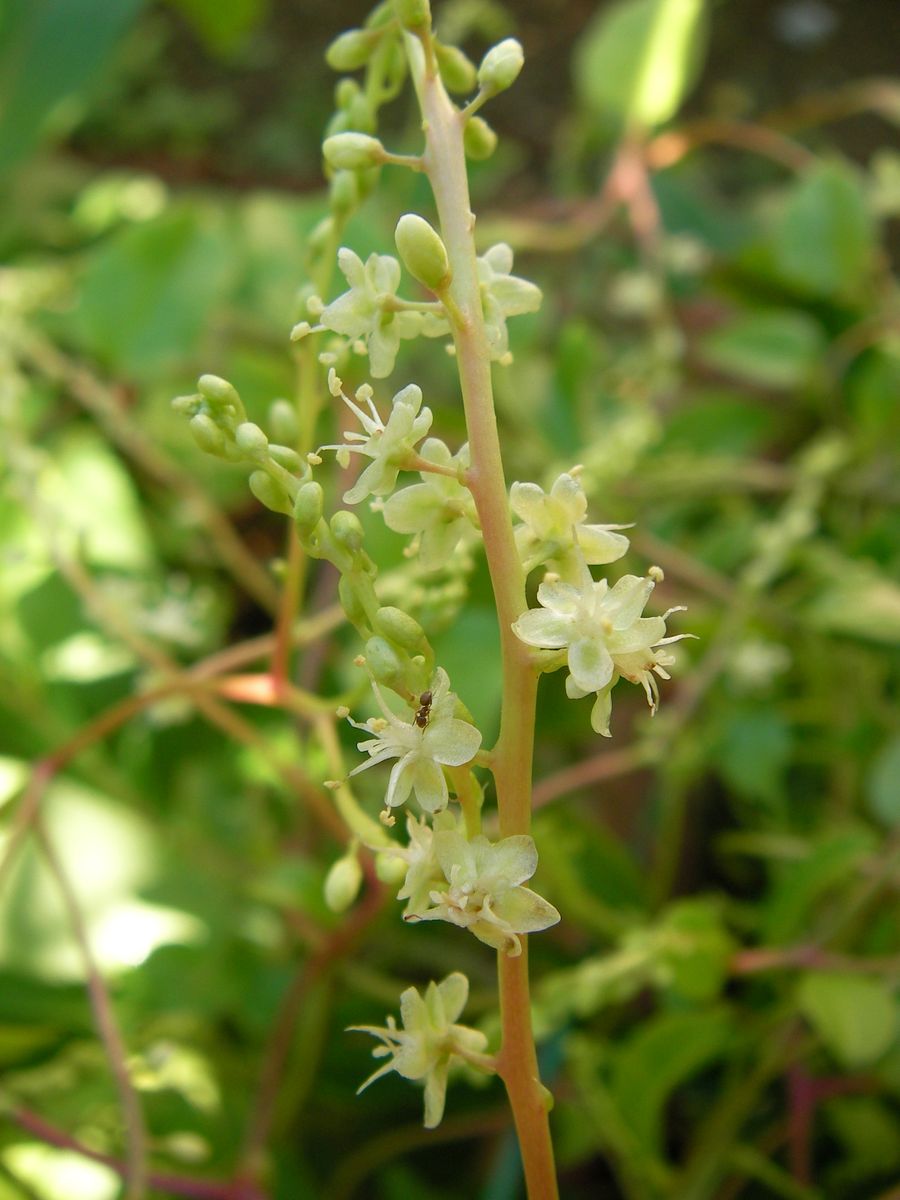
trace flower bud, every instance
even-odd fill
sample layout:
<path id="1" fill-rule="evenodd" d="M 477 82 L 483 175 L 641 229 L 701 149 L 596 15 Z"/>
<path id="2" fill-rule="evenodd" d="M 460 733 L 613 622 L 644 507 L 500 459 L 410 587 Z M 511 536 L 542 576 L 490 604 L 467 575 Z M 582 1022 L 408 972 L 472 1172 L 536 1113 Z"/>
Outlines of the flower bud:
<path id="1" fill-rule="evenodd" d="M 405 28 L 414 30 L 429 26 L 431 21 L 430 0 L 394 0 L 394 10 L 399 21 Z"/>
<path id="2" fill-rule="evenodd" d="M 198 413 L 189 421 L 189 429 L 196 443 L 204 452 L 221 457 L 226 454 L 227 440 L 224 433 L 211 417 L 206 413 Z"/>
<path id="3" fill-rule="evenodd" d="M 369 639 L 366 643 L 364 652 L 367 665 L 377 681 L 389 685 L 393 684 L 402 673 L 402 663 L 397 653 L 383 637 L 376 636 Z"/>
<path id="4" fill-rule="evenodd" d="M 329 44 L 325 54 L 326 61 L 333 70 L 342 72 L 357 70 L 366 64 L 373 50 L 377 40 L 372 34 L 359 29 L 351 29 L 341 34 Z"/>
<path id="5" fill-rule="evenodd" d="M 185 396 L 181 396 L 174 398 L 171 402 L 172 408 L 181 415 L 191 417 L 197 414 L 201 409 L 203 405 L 203 397 L 196 394 Z"/>
<path id="6" fill-rule="evenodd" d="M 241 401 L 235 388 L 227 381 L 217 376 L 210 374 L 203 374 L 198 381 L 198 388 L 200 392 L 206 399 L 214 404 L 229 404 L 235 407 L 238 411 L 242 411 Z"/>
<path id="7" fill-rule="evenodd" d="M 466 156 L 473 161 L 481 161 L 490 157 L 495 150 L 498 140 L 496 133 L 481 116 L 474 116 L 467 122 L 464 132 L 464 147 Z"/>
<path id="8" fill-rule="evenodd" d="M 340 579 L 338 589 L 339 600 L 350 622 L 357 627 L 367 627 L 367 616 L 365 607 L 357 585 L 354 580 L 352 574 L 343 574 Z"/>
<path id="9" fill-rule="evenodd" d="M 339 170 L 363 170 L 383 163 L 386 157 L 384 147 L 378 139 L 365 134 L 347 132 L 333 135 L 325 139 L 322 149 L 327 163 L 333 168 Z"/>
<path id="10" fill-rule="evenodd" d="M 244 422 L 237 427 L 235 434 L 235 439 L 238 446 L 244 453 L 251 457 L 258 458 L 265 455 L 268 449 L 268 439 L 263 430 L 253 422 Z"/>
<path id="11" fill-rule="evenodd" d="M 336 913 L 343 913 L 353 904 L 359 892 L 363 877 L 363 873 L 354 847 L 346 855 L 335 861 L 327 874 L 324 886 L 324 898 L 329 909 Z"/>
<path id="12" fill-rule="evenodd" d="M 415 214 L 407 213 L 399 219 L 395 232 L 395 243 L 404 265 L 414 278 L 436 293 L 446 287 L 451 277 L 447 251 L 439 235 L 425 219 Z"/>
<path id="13" fill-rule="evenodd" d="M 405 880 L 408 867 L 406 862 L 394 854 L 386 853 L 381 853 L 376 855 L 375 864 L 375 872 L 378 879 L 383 883 L 391 887 L 397 886 Z"/>
<path id="14" fill-rule="evenodd" d="M 280 443 L 289 445 L 297 443 L 299 435 L 299 428 L 295 406 L 283 398 L 278 398 L 270 405 L 268 413 L 268 425 L 275 439 Z"/>
<path id="15" fill-rule="evenodd" d="M 307 471 L 306 463 L 293 448 L 275 443 L 270 443 L 268 449 L 270 458 L 285 469 L 291 472 Z"/>
<path id="16" fill-rule="evenodd" d="M 476 82 L 476 67 L 463 51 L 457 47 L 435 42 L 435 53 L 441 77 L 448 90 L 457 93 L 470 93 L 474 89 Z"/>
<path id="17" fill-rule="evenodd" d="M 250 475 L 249 486 L 252 493 L 267 509 L 290 516 L 293 511 L 293 506 L 287 491 L 269 476 L 265 471 L 257 470 Z"/>
<path id="18" fill-rule="evenodd" d="M 324 499 L 324 494 L 321 485 L 314 481 L 308 481 L 299 488 L 293 507 L 293 518 L 301 534 L 309 533 L 318 523 L 322 516 Z"/>
<path id="19" fill-rule="evenodd" d="M 332 516 L 330 523 L 331 531 L 336 541 L 347 549 L 354 552 L 358 551 L 362 548 L 364 537 L 363 527 L 356 514 L 346 510 L 340 510 Z"/>
<path id="20" fill-rule="evenodd" d="M 480 88 L 486 93 L 495 94 L 509 88 L 518 76 L 524 63 L 524 53 L 521 45 L 515 38 L 507 38 L 490 49 L 484 57 L 478 69 L 477 77 Z"/>
<path id="21" fill-rule="evenodd" d="M 352 171 L 341 170 L 334 173 L 330 186 L 330 201 L 332 209 L 336 212 L 346 216 L 360 204 L 360 190 L 357 173 Z"/>
<path id="22" fill-rule="evenodd" d="M 421 650 L 425 637 L 425 633 L 421 625 L 413 618 L 398 608 L 391 606 L 380 607 L 376 615 L 376 622 L 378 630 L 393 642 L 412 653 Z"/>

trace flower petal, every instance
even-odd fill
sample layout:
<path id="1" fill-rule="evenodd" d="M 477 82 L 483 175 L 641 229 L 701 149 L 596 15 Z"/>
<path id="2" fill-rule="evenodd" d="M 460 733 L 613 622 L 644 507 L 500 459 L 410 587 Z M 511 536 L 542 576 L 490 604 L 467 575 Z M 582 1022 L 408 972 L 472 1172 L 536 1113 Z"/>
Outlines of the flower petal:
<path id="1" fill-rule="evenodd" d="M 425 1100 L 424 1123 L 425 1128 L 435 1128 L 440 1122 L 444 1112 L 448 1072 L 449 1068 L 449 1056 L 438 1061 L 431 1069 L 426 1077 L 425 1086 Z"/>
<path id="2" fill-rule="evenodd" d="M 530 889 L 523 887 L 518 887 L 497 898 L 493 906 L 495 914 L 513 930 L 518 933 L 536 932 L 547 928 L 559 922 L 560 914 L 556 908 Z"/>
<path id="3" fill-rule="evenodd" d="M 445 1017 L 447 1022 L 451 1024 L 457 1021 L 463 1010 L 468 999 L 469 987 L 469 982 L 466 976 L 460 972 L 453 972 L 437 985 L 443 1001 Z"/>
<path id="4" fill-rule="evenodd" d="M 516 887 L 533 875 L 537 867 L 538 857 L 534 839 L 527 835 L 514 835 L 502 839 L 492 846 L 487 869 L 482 876 L 485 886 L 494 896 L 505 888 Z"/>
<path id="5" fill-rule="evenodd" d="M 446 808 L 449 798 L 447 783 L 441 768 L 433 759 L 420 757 L 415 760 L 410 772 L 413 789 L 418 803 L 425 812 L 434 813 Z"/>
<path id="6" fill-rule="evenodd" d="M 583 637 L 570 644 L 568 654 L 568 665 L 572 676 L 578 686 L 587 692 L 600 690 L 608 683 L 612 675 L 614 663 L 603 641 L 598 637 Z"/>
<path id="7" fill-rule="evenodd" d="M 481 744 L 482 738 L 480 731 L 468 722 L 453 717 L 436 723 L 430 723 L 424 732 L 422 752 L 439 763 L 449 766 L 459 766 L 470 761 L 477 752 Z"/>
<path id="8" fill-rule="evenodd" d="M 572 635 L 573 617 L 560 615 L 544 609 L 533 609 L 525 612 L 513 624 L 512 629 L 519 639 L 529 645 L 542 648 L 559 649 L 567 646 Z"/>

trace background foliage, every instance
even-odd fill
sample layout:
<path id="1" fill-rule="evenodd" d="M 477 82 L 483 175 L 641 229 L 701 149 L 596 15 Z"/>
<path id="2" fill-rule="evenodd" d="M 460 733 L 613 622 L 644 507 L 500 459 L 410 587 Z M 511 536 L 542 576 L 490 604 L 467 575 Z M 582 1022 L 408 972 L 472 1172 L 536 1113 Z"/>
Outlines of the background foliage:
<path id="1" fill-rule="evenodd" d="M 900 943 L 896 915 L 900 854 L 898 402 L 900 351 L 894 258 L 900 197 L 900 81 L 887 77 L 891 4 L 631 2 L 623 6 L 447 0 L 438 18 L 473 50 L 512 32 L 526 45 L 526 74 L 495 109 L 501 149 L 472 172 L 484 243 L 504 237 L 546 293 L 544 309 L 512 330 L 515 364 L 496 373 L 509 477 L 547 483 L 578 461 L 598 520 L 636 523 L 627 570 L 664 566 L 663 605 L 688 603 L 677 674 L 652 722 L 636 696 L 617 696 L 611 744 L 590 734 L 587 703 L 567 703 L 556 675 L 542 684 L 537 761 L 539 888 L 565 915 L 533 948 L 544 1070 L 558 1097 L 553 1119 L 566 1197 L 896 1198 L 900 1171 Z M 492 1032 L 492 954 L 449 929 L 406 930 L 374 879 L 348 918 L 327 911 L 321 885 L 338 846 L 310 815 L 332 766 L 307 720 L 197 692 L 198 664 L 228 646 L 250 644 L 237 669 L 265 661 L 285 526 L 249 496 L 243 472 L 200 456 L 169 404 L 204 369 L 234 380 L 256 421 L 293 388 L 288 334 L 304 277 L 304 241 L 324 211 L 318 148 L 334 85 L 321 59 L 328 39 L 365 15 L 365 6 L 288 3 L 8 0 L 0 13 L 0 282 L 3 432 L 0 807 L 8 857 L 28 803 L 27 772 L 131 695 L 161 694 L 65 765 L 42 796 L 40 836 L 58 852 L 78 898 L 67 906 L 35 837 L 0 876 L 0 1197 L 4 1200 L 113 1200 L 127 1117 L 91 1023 L 77 913 L 109 984 L 147 1124 L 157 1195 L 507 1199 L 520 1190 L 501 1089 L 452 1087 L 447 1121 L 435 1135 L 420 1129 L 420 1096 L 396 1079 L 355 1100 L 369 1048 L 341 1030 L 394 1009 L 399 988 L 463 967 L 474 984 L 471 1011 Z M 394 565 L 394 589 L 427 618 L 441 659 L 489 740 L 499 693 L 495 622 L 483 565 L 422 577 L 378 518 L 365 515 L 372 552 Z M 334 611 L 334 580 L 327 570 L 310 574 L 308 605 L 322 631 L 298 655 L 298 682 L 331 698 L 353 693 L 356 644 Z M 397 212 L 425 205 L 420 182 L 390 171 L 347 235 L 360 252 L 386 248 Z M 462 432 L 449 363 L 407 349 L 396 378 L 418 380 L 445 430 Z M 390 109 L 397 148 L 415 144 L 408 106 Z"/>

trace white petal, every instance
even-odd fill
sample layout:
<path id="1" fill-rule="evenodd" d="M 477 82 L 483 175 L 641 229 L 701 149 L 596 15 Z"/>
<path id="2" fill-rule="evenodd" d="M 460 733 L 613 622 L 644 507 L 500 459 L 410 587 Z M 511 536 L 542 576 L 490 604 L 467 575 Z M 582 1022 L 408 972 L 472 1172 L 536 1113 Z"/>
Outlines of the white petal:
<path id="1" fill-rule="evenodd" d="M 568 657 L 569 670 L 578 686 L 586 692 L 601 690 L 609 681 L 613 671 L 613 661 L 602 640 L 598 638 L 583 638 L 578 639 L 569 646 Z"/>
<path id="2" fill-rule="evenodd" d="M 542 606 L 558 614 L 573 615 L 583 607 L 583 600 L 581 591 L 573 585 L 564 582 L 542 583 L 539 587 L 537 593 L 537 599 Z"/>
<path id="3" fill-rule="evenodd" d="M 536 932 L 547 928 L 559 922 L 560 914 L 556 908 L 530 889 L 518 886 L 497 899 L 493 906 L 495 914 L 513 930 L 518 933 Z"/>
<path id="4" fill-rule="evenodd" d="M 470 761 L 477 752 L 481 744 L 482 738 L 480 731 L 468 722 L 453 717 L 427 725 L 423 739 L 423 753 L 438 762 L 448 766 L 459 766 Z"/>
<path id="5" fill-rule="evenodd" d="M 492 880 L 498 880 L 508 887 L 516 887 L 533 876 L 537 867 L 538 856 L 533 838 L 527 835 L 515 835 L 501 839 L 491 847 L 488 872 Z"/>
<path id="6" fill-rule="evenodd" d="M 612 622 L 617 630 L 626 629 L 640 616 L 654 587 L 653 579 L 627 575 L 617 582 L 605 598 L 603 607 L 604 613 Z"/>
<path id="7" fill-rule="evenodd" d="M 573 622 L 571 617 L 561 616 L 543 609 L 534 609 L 523 613 L 511 628 L 519 639 L 529 645 L 542 648 L 559 649 L 567 645 L 572 634 Z"/>
<path id="8" fill-rule="evenodd" d="M 446 808 L 449 798 L 448 788 L 443 772 L 438 764 L 430 758 L 417 758 L 410 773 L 413 787 L 417 801 L 424 811 L 434 813 Z"/>
<path id="9" fill-rule="evenodd" d="M 460 972 L 453 972 L 437 985 L 443 1001 L 445 1015 L 447 1022 L 451 1024 L 457 1021 L 466 1004 L 469 991 L 469 983 L 467 977 Z"/>
<path id="10" fill-rule="evenodd" d="M 413 786 L 415 759 L 412 754 L 407 754 L 396 763 L 392 770 L 385 799 L 385 803 L 388 808 L 400 806 L 406 801 Z"/>

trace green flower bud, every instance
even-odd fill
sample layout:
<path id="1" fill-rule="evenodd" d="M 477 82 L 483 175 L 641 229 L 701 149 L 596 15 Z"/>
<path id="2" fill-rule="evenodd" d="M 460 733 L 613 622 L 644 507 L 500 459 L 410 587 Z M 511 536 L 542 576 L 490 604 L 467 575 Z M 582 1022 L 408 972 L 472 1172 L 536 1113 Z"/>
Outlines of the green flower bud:
<path id="1" fill-rule="evenodd" d="M 384 147 L 378 139 L 365 134 L 348 132 L 339 133 L 325 139 L 322 149 L 326 162 L 333 168 L 339 170 L 361 170 L 382 164 L 386 157 Z"/>
<path id="2" fill-rule="evenodd" d="M 201 409 L 203 405 L 203 397 L 194 393 L 193 395 L 175 397 L 171 402 L 172 408 L 181 415 L 191 417 L 197 414 Z"/>
<path id="3" fill-rule="evenodd" d="M 475 66 L 465 53 L 457 47 L 436 42 L 435 53 L 441 77 L 448 90 L 457 93 L 470 93 L 475 87 L 477 74 Z"/>
<path id="4" fill-rule="evenodd" d="M 429 0 L 394 0 L 394 10 L 399 21 L 405 28 L 413 30 L 430 26 L 431 14 Z"/>
<path id="5" fill-rule="evenodd" d="M 290 516 L 293 512 L 293 506 L 287 491 L 264 471 L 258 470 L 250 474 L 249 483 L 250 489 L 254 496 L 268 509 Z"/>
<path id="6" fill-rule="evenodd" d="M 216 405 L 229 404 L 235 407 L 238 411 L 242 411 L 241 401 L 235 388 L 227 381 L 217 376 L 210 374 L 203 374 L 198 381 L 199 392 L 209 401 Z"/>
<path id="7" fill-rule="evenodd" d="M 268 439 L 263 430 L 253 422 L 242 422 L 235 431 L 235 439 L 238 446 L 244 453 L 253 458 L 261 458 L 266 454 L 269 444 Z"/>
<path id="8" fill-rule="evenodd" d="M 395 887 L 399 885 L 405 880 L 408 868 L 408 864 L 402 859 L 393 854 L 387 853 L 381 853 L 376 855 L 375 864 L 375 872 L 378 879 L 389 887 Z"/>
<path id="9" fill-rule="evenodd" d="M 473 116 L 467 123 L 464 132 L 464 148 L 467 157 L 474 161 L 481 161 L 490 157 L 495 150 L 498 140 L 497 135 L 487 122 L 479 116 Z"/>
<path id="10" fill-rule="evenodd" d="M 425 219 L 415 214 L 408 213 L 402 216 L 398 222 L 395 232 L 395 242 L 401 258 L 408 271 L 416 280 L 435 292 L 444 289 L 450 281 L 451 273 L 446 249 L 439 235 Z"/>
<path id="11" fill-rule="evenodd" d="M 377 39 L 371 34 L 359 29 L 351 29 L 341 34 L 329 44 L 325 54 L 326 63 L 335 71 L 354 71 L 365 65 L 374 49 Z"/>
<path id="12" fill-rule="evenodd" d="M 362 548 L 364 537 L 364 531 L 358 517 L 353 513 L 347 510 L 340 510 L 332 516 L 330 523 L 331 531 L 336 541 L 347 549 L 354 552 L 358 551 Z"/>
<path id="13" fill-rule="evenodd" d="M 421 625 L 413 618 L 398 608 L 391 606 L 380 607 L 376 615 L 376 622 L 378 630 L 393 642 L 412 653 L 421 650 L 425 637 L 425 633 Z"/>
<path id="14" fill-rule="evenodd" d="M 338 109 L 345 110 L 349 109 L 353 102 L 362 94 L 359 85 L 355 80 L 348 78 L 342 78 L 337 83 L 335 87 L 335 102 Z"/>
<path id="15" fill-rule="evenodd" d="M 308 533 L 317 525 L 322 516 L 324 500 L 324 494 L 321 485 L 314 481 L 308 481 L 299 488 L 293 507 L 293 517 L 301 533 Z"/>
<path id="16" fill-rule="evenodd" d="M 273 401 L 269 408 L 268 415 L 268 425 L 275 439 L 280 443 L 290 445 L 296 443 L 299 437 L 299 426 L 295 407 L 287 400 L 282 397 Z"/>
<path id="17" fill-rule="evenodd" d="M 271 442 L 268 449 L 270 458 L 285 469 L 291 472 L 308 472 L 308 466 L 301 457 L 293 448 Z"/>
<path id="18" fill-rule="evenodd" d="M 378 682 L 392 685 L 402 675 L 402 665 L 401 660 L 394 649 L 384 638 L 376 636 L 371 638 L 366 642 L 364 651 L 366 662 L 372 674 Z"/>
<path id="19" fill-rule="evenodd" d="M 192 435 L 199 448 L 205 452 L 218 457 L 224 457 L 227 451 L 228 442 L 222 430 L 207 413 L 198 413 L 189 421 L 189 428 Z"/>
<path id="20" fill-rule="evenodd" d="M 357 208 L 360 202 L 360 190 L 357 173 L 352 171 L 342 170 L 335 172 L 330 185 L 330 201 L 332 209 L 336 212 L 345 215 Z"/>
<path id="21" fill-rule="evenodd" d="M 343 913 L 353 904 L 359 892 L 364 877 L 357 855 L 355 846 L 349 852 L 334 863 L 327 874 L 324 886 L 324 898 L 329 909 L 336 913 Z"/>
<path id="22" fill-rule="evenodd" d="M 477 78 L 480 88 L 490 94 L 496 94 L 510 87 L 518 76 L 524 63 L 524 53 L 521 45 L 515 38 L 507 38 L 490 49 L 484 57 L 478 69 Z"/>
<path id="23" fill-rule="evenodd" d="M 340 579 L 338 589 L 339 600 L 350 622 L 357 627 L 367 627 L 367 616 L 365 606 L 361 597 L 358 585 L 352 574 L 343 574 Z"/>

